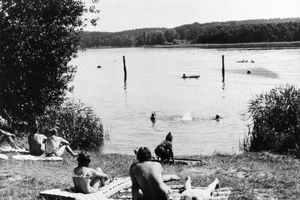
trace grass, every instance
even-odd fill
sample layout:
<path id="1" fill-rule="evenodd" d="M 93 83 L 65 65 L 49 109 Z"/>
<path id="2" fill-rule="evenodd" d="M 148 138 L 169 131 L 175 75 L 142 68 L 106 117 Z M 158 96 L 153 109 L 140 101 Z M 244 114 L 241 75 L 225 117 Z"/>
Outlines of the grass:
<path id="1" fill-rule="evenodd" d="M 266 195 L 271 199 L 300 199 L 300 169 L 299 160 L 286 156 L 276 155 L 268 153 L 246 153 L 239 155 L 223 155 L 217 154 L 210 156 L 190 156 L 189 158 L 201 159 L 206 161 L 207 165 L 199 166 L 171 165 L 163 165 L 164 173 L 175 173 L 181 177 L 181 181 L 170 184 L 183 184 L 187 175 L 192 176 L 192 185 L 197 186 L 206 186 L 217 177 L 220 181 L 222 187 L 233 187 L 230 199 L 256 199 Z M 63 162 L 16 161 L 11 159 L 7 161 L 0 161 L 1 170 L 0 175 L 0 199 L 4 200 L 7 199 L 38 199 L 39 192 L 44 190 L 56 188 L 64 188 L 72 186 L 72 170 L 76 165 L 76 160 L 70 156 L 66 154 Z M 99 166 L 109 175 L 114 177 L 121 176 L 128 176 L 128 171 L 129 167 L 134 160 L 134 156 L 114 154 L 103 154 L 91 153 L 92 162 L 90 167 L 95 167 Z"/>

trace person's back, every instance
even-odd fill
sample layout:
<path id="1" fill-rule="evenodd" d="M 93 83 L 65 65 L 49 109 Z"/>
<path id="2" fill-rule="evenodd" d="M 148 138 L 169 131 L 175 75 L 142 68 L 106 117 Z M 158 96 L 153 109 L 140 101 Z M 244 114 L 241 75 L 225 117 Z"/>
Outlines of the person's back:
<path id="1" fill-rule="evenodd" d="M 47 140 L 45 146 L 45 150 L 46 156 L 56 156 L 61 157 L 63 154 L 65 150 L 70 153 L 73 157 L 76 157 L 77 155 L 71 148 L 69 145 L 69 142 L 63 138 L 58 136 L 56 136 L 58 132 L 56 128 L 53 128 L 49 130 L 50 137 Z"/>
<path id="2" fill-rule="evenodd" d="M 156 162 L 150 161 L 152 157 L 150 150 L 146 147 L 140 147 L 137 153 L 137 158 L 139 162 L 131 165 L 129 172 L 132 182 L 132 194 L 133 200 L 137 200 L 140 199 L 139 189 L 143 191 L 142 198 L 144 200 L 168 200 L 170 188 L 163 182 L 162 169 L 161 164 Z"/>
<path id="3" fill-rule="evenodd" d="M 160 161 L 165 161 L 165 160 L 169 161 L 171 159 L 174 164 L 174 158 L 172 144 L 173 137 L 171 133 L 172 132 L 169 132 L 166 137 L 166 139 L 155 148 L 155 154 L 162 160 Z"/>
<path id="4" fill-rule="evenodd" d="M 137 183 L 142 191 L 143 193 L 143 200 L 167 200 L 168 198 L 168 191 L 169 189 L 167 185 L 163 182 L 162 173 L 162 168 L 160 164 L 156 162 L 149 161 L 145 161 L 145 162 L 133 164 L 131 168 L 131 173 L 135 176 Z"/>
<path id="5" fill-rule="evenodd" d="M 107 175 L 103 173 L 102 169 L 98 167 L 98 168 L 94 169 L 89 167 L 90 160 L 89 155 L 84 152 L 82 152 L 78 155 L 77 162 L 78 160 L 78 165 L 74 170 L 73 182 L 75 187 L 76 192 L 81 192 L 87 194 L 97 192 L 99 188 L 103 186 L 107 183 L 108 177 Z"/>
<path id="6" fill-rule="evenodd" d="M 36 133 L 34 134 L 30 134 L 28 138 L 29 150 L 31 155 L 40 156 L 45 152 L 45 140 L 48 138 L 45 135 Z"/>
<path id="7" fill-rule="evenodd" d="M 91 181 L 94 176 L 90 168 L 84 167 L 76 167 L 74 170 L 74 175 L 76 176 L 73 176 L 73 180 L 75 188 L 76 191 L 81 192 L 86 194 L 91 193 L 93 193 L 97 191 L 95 188 L 91 187 Z"/>
<path id="8" fill-rule="evenodd" d="M 52 136 L 51 136 L 47 139 L 46 144 L 46 155 L 51 154 L 59 149 L 61 141 L 61 137 L 59 137 L 54 135 Z"/>

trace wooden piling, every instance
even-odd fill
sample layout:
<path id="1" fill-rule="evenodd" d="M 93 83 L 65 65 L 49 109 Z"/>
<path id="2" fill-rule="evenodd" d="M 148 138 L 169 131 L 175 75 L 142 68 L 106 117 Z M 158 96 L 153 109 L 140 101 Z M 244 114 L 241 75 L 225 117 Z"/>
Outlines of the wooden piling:
<path id="1" fill-rule="evenodd" d="M 124 77 L 124 83 L 126 83 L 127 79 L 127 74 L 126 63 L 125 56 L 123 56 L 123 63 Z"/>
<path id="2" fill-rule="evenodd" d="M 222 81 L 224 84 L 225 80 L 225 70 L 224 59 L 224 55 L 222 55 Z"/>

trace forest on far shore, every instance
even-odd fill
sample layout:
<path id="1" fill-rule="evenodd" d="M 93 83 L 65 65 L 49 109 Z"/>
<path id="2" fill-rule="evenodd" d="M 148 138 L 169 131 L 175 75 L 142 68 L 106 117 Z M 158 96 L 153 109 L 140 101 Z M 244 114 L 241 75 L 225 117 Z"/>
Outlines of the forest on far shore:
<path id="1" fill-rule="evenodd" d="M 105 46 L 118 47 L 125 47 L 151 45 L 197 44 L 230 43 L 241 43 L 264 42 L 279 42 L 283 41 L 287 42 L 294 41 L 300 41 L 300 18 L 287 18 L 283 19 L 265 19 L 237 21 L 202 23 L 202 24 L 197 22 L 180 26 L 173 28 L 146 28 L 130 30 L 118 32 L 83 32 L 83 38 L 82 36 L 81 46 L 85 48 L 89 48 Z"/>

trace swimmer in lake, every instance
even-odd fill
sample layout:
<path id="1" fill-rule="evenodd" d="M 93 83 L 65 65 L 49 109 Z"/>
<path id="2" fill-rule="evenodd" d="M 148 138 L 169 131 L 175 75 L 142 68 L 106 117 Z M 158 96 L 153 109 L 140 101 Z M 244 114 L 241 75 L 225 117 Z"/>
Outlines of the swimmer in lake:
<path id="1" fill-rule="evenodd" d="M 151 123 L 155 123 L 156 119 L 156 113 L 154 112 L 152 112 L 150 118 L 150 120 L 153 122 Z"/>

